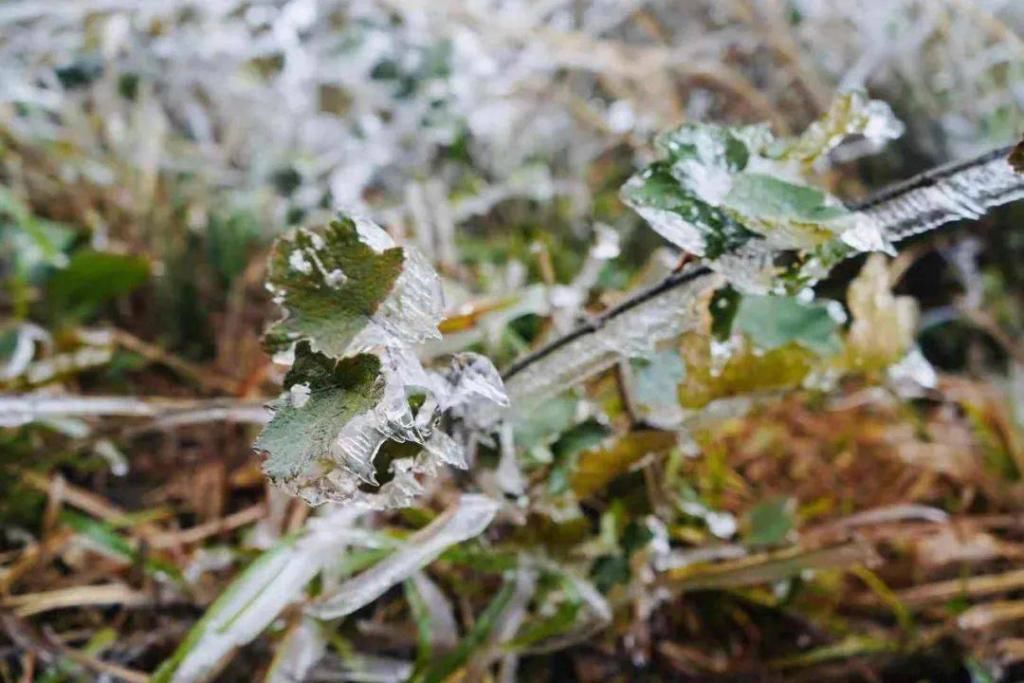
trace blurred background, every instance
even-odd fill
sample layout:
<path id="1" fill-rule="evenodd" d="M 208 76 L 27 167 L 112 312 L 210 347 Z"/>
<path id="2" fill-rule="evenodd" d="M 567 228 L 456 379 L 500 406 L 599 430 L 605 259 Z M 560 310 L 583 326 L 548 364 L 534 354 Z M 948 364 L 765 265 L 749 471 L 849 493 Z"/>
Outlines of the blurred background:
<path id="1" fill-rule="evenodd" d="M 292 226 L 324 223 L 339 209 L 361 212 L 428 256 L 442 276 L 450 315 L 437 351 L 474 348 L 501 366 L 669 271 L 679 257 L 618 198 L 623 181 L 654 157 L 653 136 L 681 122 L 768 123 L 777 135 L 797 134 L 827 109 L 835 93 L 860 87 L 891 105 L 907 132 L 878 155 L 835 161 L 820 182 L 845 201 L 933 166 L 1014 142 L 1024 130 L 1024 4 L 1010 0 L 202 0 L 6 0 L 0 14 L 0 388 L 0 681 L 142 680 L 170 656 L 214 599 L 262 552 L 305 524 L 309 508 L 268 488 L 250 446 L 283 377 L 260 347 L 260 332 L 278 314 L 262 284 L 271 241 Z M 980 221 L 917 238 L 889 268 L 898 292 L 918 300 L 917 342 L 940 378 L 938 393 L 910 401 L 858 379 L 821 395 L 799 391 L 693 436 L 696 457 L 669 456 L 668 464 L 604 473 L 574 491 L 584 502 L 566 516 L 554 479 L 575 481 L 569 467 L 624 420 L 600 383 L 559 403 L 522 437 L 526 474 L 540 490 L 519 521 L 493 533 L 479 554 L 538 552 L 575 567 L 612 605 L 615 617 L 589 637 L 549 643 L 556 626 L 498 654 L 488 632 L 465 645 L 501 574 L 450 558 L 432 573 L 462 639 L 436 647 L 464 655 L 451 680 L 713 680 L 1024 681 L 1024 579 L 1017 568 L 1024 553 L 1024 369 L 1023 208 L 1010 206 Z M 699 549 L 745 538 L 750 548 L 800 547 L 832 522 L 882 509 L 864 532 L 877 555 L 875 569 L 790 574 L 664 598 L 645 576 L 657 543 L 634 489 L 654 474 L 680 499 L 678 517 L 661 518 L 674 548 Z M 416 653 L 418 624 L 399 589 L 328 630 L 326 652 L 306 680 L 405 680 Z M 271 664 L 298 617 L 289 612 L 241 646 L 217 680 L 248 681 L 276 675 Z M 442 489 L 414 510 L 373 516 L 366 524 L 401 535 L 424 525 L 446 496 Z M 819 288 L 839 300 L 863 263 L 854 259 Z M 530 602 L 532 624 L 550 624 L 561 587 Z M 490 673 L 499 656 L 516 656 L 518 665 Z M 956 582 L 986 574 L 980 589 Z"/>

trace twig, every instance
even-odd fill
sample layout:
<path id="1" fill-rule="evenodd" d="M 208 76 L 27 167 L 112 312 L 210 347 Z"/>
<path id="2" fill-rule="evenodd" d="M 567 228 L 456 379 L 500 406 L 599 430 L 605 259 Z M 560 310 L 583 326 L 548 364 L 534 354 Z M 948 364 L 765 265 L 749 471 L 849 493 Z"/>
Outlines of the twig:
<path id="1" fill-rule="evenodd" d="M 36 593 L 16 595 L 3 599 L 0 606 L 13 609 L 17 616 L 26 617 L 44 612 L 72 607 L 105 605 L 140 606 L 152 604 L 151 595 L 137 591 L 122 583 L 111 583 L 103 585 L 75 586 Z"/>
<path id="2" fill-rule="evenodd" d="M 238 528 L 262 519 L 266 513 L 266 507 L 262 504 L 256 504 L 232 514 L 200 525 L 174 532 L 163 532 L 146 538 L 150 548 L 157 549 L 197 543 L 209 537 Z"/>
<path id="3" fill-rule="evenodd" d="M 141 398 L 118 396 L 55 396 L 32 394 L 0 395 L 0 426 L 17 426 L 33 421 L 58 417 L 132 417 L 156 419 L 160 426 L 174 426 L 212 421 L 223 421 L 259 424 L 265 423 L 268 418 L 261 402 L 219 398 L 215 399 L 199 399 Z"/>
<path id="4" fill-rule="evenodd" d="M 134 352 L 151 362 L 163 365 L 180 375 L 205 388 L 216 390 L 231 394 L 236 393 L 239 385 L 237 381 L 223 376 L 181 358 L 165 350 L 159 346 L 145 341 L 123 330 L 115 329 L 112 332 L 114 342 L 125 349 Z"/>

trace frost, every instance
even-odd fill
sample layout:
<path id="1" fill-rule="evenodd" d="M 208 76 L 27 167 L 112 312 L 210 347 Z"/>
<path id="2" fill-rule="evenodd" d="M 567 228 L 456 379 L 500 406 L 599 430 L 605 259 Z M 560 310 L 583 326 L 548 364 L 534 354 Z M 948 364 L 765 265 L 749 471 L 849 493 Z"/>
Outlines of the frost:
<path id="1" fill-rule="evenodd" d="M 341 269 L 335 268 L 325 275 L 325 283 L 332 288 L 337 288 L 342 285 L 347 281 L 347 277 Z"/>
<path id="2" fill-rule="evenodd" d="M 722 539 L 727 539 L 733 537 L 739 528 L 736 518 L 730 513 L 714 511 L 695 501 L 687 501 L 682 503 L 682 511 L 689 515 L 704 520 L 710 532 L 715 536 Z"/>
<path id="3" fill-rule="evenodd" d="M 304 383 L 292 385 L 289 390 L 291 405 L 296 408 L 301 408 L 308 402 L 310 395 L 310 388 L 308 384 Z"/>
<path id="4" fill-rule="evenodd" d="M 289 254 L 288 261 L 291 268 L 303 274 L 308 274 L 312 273 L 313 267 L 309 261 L 305 259 L 302 250 L 296 249 Z"/>
<path id="5" fill-rule="evenodd" d="M 438 277 L 421 255 L 410 247 L 396 247 L 388 234 L 370 221 L 343 216 L 326 227 L 313 229 L 302 228 L 278 240 L 271 256 L 267 286 L 287 315 L 268 330 L 266 340 L 270 350 L 281 351 L 300 339 L 309 341 L 313 349 L 337 358 L 378 345 L 415 344 L 439 336 L 436 327 L 443 314 L 443 301 Z"/>
<path id="6" fill-rule="evenodd" d="M 889 367 L 887 371 L 887 378 L 891 384 L 901 396 L 912 397 L 920 395 L 922 389 L 935 389 L 938 383 L 938 376 L 935 369 L 924 356 L 920 349 L 915 346 L 901 359 Z"/>
<path id="7" fill-rule="evenodd" d="M 46 346 L 52 345 L 52 339 L 49 333 L 39 326 L 32 323 L 25 322 L 19 324 L 16 328 L 16 340 L 13 351 L 9 355 L 0 371 L 0 381 L 10 381 L 22 375 L 26 370 L 35 354 L 37 341 Z"/>
<path id="8" fill-rule="evenodd" d="M 484 495 L 466 494 L 460 497 L 457 507 L 448 511 L 408 539 L 399 550 L 362 573 L 344 583 L 308 610 L 315 616 L 322 619 L 332 619 L 347 615 L 374 601 L 393 586 L 408 578 L 438 557 L 446 548 L 479 535 L 490 524 L 498 510 L 498 503 Z"/>

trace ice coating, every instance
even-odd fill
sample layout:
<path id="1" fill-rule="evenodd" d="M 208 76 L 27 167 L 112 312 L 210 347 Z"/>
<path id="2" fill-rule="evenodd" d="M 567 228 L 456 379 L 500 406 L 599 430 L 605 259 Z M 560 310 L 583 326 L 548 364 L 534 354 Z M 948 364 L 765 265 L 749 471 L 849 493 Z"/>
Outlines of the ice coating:
<path id="1" fill-rule="evenodd" d="M 280 487 L 314 505 L 332 501 L 368 508 L 384 509 L 408 506 L 424 491 L 422 480 L 436 476 L 442 466 L 467 467 L 463 446 L 438 426 L 443 415 L 469 422 L 478 410 L 497 411 L 508 403 L 499 374 L 487 358 L 474 354 L 458 354 L 446 372 L 427 371 L 408 347 L 381 347 L 375 355 L 355 357 L 376 360 L 378 371 L 373 378 L 341 387 L 332 382 L 349 380 L 355 371 L 346 371 L 337 379 L 323 380 L 314 371 L 331 372 L 329 359 L 302 346 L 297 355 L 302 381 L 290 385 L 285 398 L 274 405 L 275 418 L 257 441 L 257 448 L 269 454 L 263 469 Z M 379 482 L 376 459 L 383 445 L 389 442 L 419 444 L 418 454 L 393 460 L 388 467 L 389 481 Z M 425 398 L 414 411 L 412 399 L 419 394 Z M 311 385 L 324 384 L 314 401 Z"/>
<path id="2" fill-rule="evenodd" d="M 379 346 L 397 346 L 418 344 L 426 340 L 440 338 L 437 326 L 443 316 L 444 305 L 440 279 L 426 259 L 413 246 L 398 247 L 384 230 L 368 219 L 343 215 L 328 225 L 314 228 L 300 228 L 278 239 L 271 256 L 267 287 L 274 299 L 285 311 L 285 316 L 269 328 L 266 337 L 269 350 L 279 354 L 296 342 L 307 339 L 314 349 L 337 358 Z"/>
<path id="3" fill-rule="evenodd" d="M 889 240 L 896 241 L 927 231 L 951 221 L 963 219 L 976 219 L 995 207 L 1024 198 L 1024 176 L 1014 170 L 1001 149 L 979 163 L 953 164 L 924 175 L 877 198 L 863 208 L 863 214 L 878 223 Z"/>
<path id="4" fill-rule="evenodd" d="M 181 657 L 172 670 L 162 669 L 155 674 L 155 679 L 184 683 L 206 679 L 216 674 L 228 652 L 255 639 L 288 605 L 300 599 L 309 581 L 351 541 L 356 511 L 334 510 L 319 520 L 327 524 L 311 524 L 300 538 L 285 538 L 252 563 L 211 606 L 204 617 L 181 645 Z"/>
<path id="5" fill-rule="evenodd" d="M 686 252 L 699 256 L 704 256 L 705 252 L 704 230 L 697 223 L 687 220 L 677 213 L 671 211 L 643 206 L 627 202 L 660 236 Z M 642 181 L 632 178 L 627 184 L 637 185 Z"/>
<path id="6" fill-rule="evenodd" d="M 481 411 L 491 417 L 509 403 L 499 374 L 487 358 L 473 353 L 457 354 L 446 371 L 426 371 L 417 355 L 417 344 L 440 336 L 436 326 L 443 316 L 443 299 L 438 275 L 424 257 L 413 248 L 398 248 L 386 231 L 365 218 L 343 216 L 328 226 L 314 229 L 301 228 L 277 241 L 267 285 L 288 315 L 268 331 L 268 344 L 279 351 L 275 357 L 293 364 L 285 379 L 286 393 L 272 407 L 275 415 L 256 441 L 255 448 L 266 455 L 264 471 L 278 486 L 314 505 L 334 501 L 373 509 L 409 506 L 423 491 L 424 480 L 437 474 L 441 466 L 467 467 L 462 444 L 441 429 L 440 422 L 445 417 L 476 426 Z M 413 443 L 422 449 L 414 455 L 395 454 L 382 484 L 376 458 L 387 443 Z"/>
<path id="7" fill-rule="evenodd" d="M 840 95 L 834 100 L 828 112 L 820 119 L 812 123 L 786 152 L 784 156 L 806 163 L 812 163 L 824 157 L 852 136 L 861 135 L 875 148 L 901 136 L 905 130 L 905 126 L 899 120 L 886 102 L 869 99 L 862 91 L 851 91 Z"/>
<path id="8" fill-rule="evenodd" d="M 512 411 L 529 410 L 539 401 L 576 384 L 610 367 L 620 359 L 646 355 L 654 351 L 659 342 L 671 339 L 696 326 L 700 319 L 699 304 L 708 293 L 723 282 L 717 274 L 704 271 L 683 284 L 662 292 L 652 290 L 650 297 L 625 310 L 613 310 L 593 322 L 591 329 L 534 360 L 528 359 L 506 373 L 505 388 L 512 402 Z"/>
<path id="9" fill-rule="evenodd" d="M 436 328 L 444 314 L 444 302 L 440 280 L 436 272 L 421 253 L 412 246 L 404 246 L 405 254 L 404 267 L 395 284 L 390 296 L 385 299 L 371 318 L 369 323 L 353 342 L 353 349 L 368 348 L 377 345 L 415 344 L 442 337 Z M 371 241 L 369 246 L 374 246 L 375 241 Z"/>
<path id="10" fill-rule="evenodd" d="M 308 610 L 316 617 L 322 619 L 334 619 L 350 614 L 377 599 L 393 586 L 408 578 L 438 557 L 448 547 L 479 535 L 490 524 L 498 510 L 498 502 L 485 496 L 474 494 L 463 494 L 454 509 L 450 509 L 407 540 L 399 550 L 370 568 L 344 583 Z"/>

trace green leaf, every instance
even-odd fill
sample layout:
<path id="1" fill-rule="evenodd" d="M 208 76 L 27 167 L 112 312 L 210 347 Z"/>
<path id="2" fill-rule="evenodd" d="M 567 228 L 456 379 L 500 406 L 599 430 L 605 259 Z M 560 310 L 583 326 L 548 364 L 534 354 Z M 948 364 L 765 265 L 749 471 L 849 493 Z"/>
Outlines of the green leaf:
<path id="1" fill-rule="evenodd" d="M 274 416 L 255 442 L 254 449 L 267 455 L 262 470 L 276 483 L 305 482 L 321 476 L 323 472 L 336 466 L 329 458 L 330 448 L 342 427 L 356 416 L 371 409 L 383 397 L 383 384 L 377 380 L 380 376 L 380 359 L 375 355 L 361 354 L 338 361 L 311 350 L 309 342 L 301 342 L 295 350 L 295 362 L 284 378 L 285 394 L 271 405 Z"/>
<path id="2" fill-rule="evenodd" d="M 116 254 L 85 249 L 77 251 L 71 258 L 66 268 L 57 271 L 49 281 L 47 302 L 54 314 L 59 313 L 79 317 L 90 316 L 102 305 L 137 288 L 148 279 L 150 271 L 148 261 L 143 257 Z"/>
<path id="3" fill-rule="evenodd" d="M 712 317 L 711 332 L 715 339 L 725 342 L 731 336 L 733 323 L 743 296 L 732 287 L 727 285 L 714 292 L 709 305 L 709 311 Z"/>
<path id="4" fill-rule="evenodd" d="M 773 176 L 760 173 L 741 173 L 733 177 L 732 186 L 724 200 L 726 206 L 743 214 L 762 219 L 820 223 L 845 215 L 849 212 L 843 207 L 835 204 L 829 205 L 827 194 L 818 189 L 781 180 Z"/>
<path id="5" fill-rule="evenodd" d="M 688 188 L 675 176 L 669 162 L 661 161 L 655 163 L 629 181 L 622 189 L 622 200 L 642 214 L 663 237 L 689 251 L 702 254 L 713 259 L 738 248 L 757 235 L 724 210 L 701 199 L 696 192 Z M 669 219 L 665 212 L 677 217 L 674 221 Z"/>
<path id="6" fill-rule="evenodd" d="M 495 597 L 478 617 L 472 628 L 453 651 L 424 670 L 413 675 L 410 679 L 410 683 L 440 683 L 446 680 L 469 660 L 470 656 L 484 644 L 502 613 L 515 593 L 515 581 L 506 581 Z"/>
<path id="7" fill-rule="evenodd" d="M 342 357 L 352 350 L 387 342 L 394 338 L 413 344 L 438 335 L 436 327 L 442 315 L 442 303 L 437 275 L 416 251 L 397 247 L 382 229 L 367 220 L 342 217 L 327 226 L 313 229 L 301 228 L 277 240 L 270 258 L 267 284 L 275 299 L 286 310 L 286 316 L 268 329 L 264 342 L 271 351 L 284 350 L 294 341 L 309 340 L 312 349 L 333 357 Z"/>
<path id="8" fill-rule="evenodd" d="M 747 545 L 754 546 L 776 545 L 784 541 L 789 533 L 794 527 L 794 499 L 783 497 L 777 497 L 760 502 L 749 511 L 747 518 L 747 529 L 744 540 Z"/>
<path id="9" fill-rule="evenodd" d="M 403 584 L 404 591 L 417 632 L 417 653 L 416 657 L 417 667 L 424 667 L 429 660 L 433 649 L 432 638 L 433 638 L 429 608 L 411 579 L 406 579 Z"/>
<path id="10" fill-rule="evenodd" d="M 102 554 L 133 565 L 141 565 L 147 574 L 161 581 L 170 580 L 180 585 L 184 585 L 184 579 L 177 567 L 172 563 L 143 553 L 131 543 L 112 526 L 104 522 L 98 521 L 70 510 L 63 510 L 59 520 L 74 531 L 95 550 Z"/>
<path id="11" fill-rule="evenodd" d="M 775 296 L 744 296 L 740 304 L 734 323 L 734 329 L 744 333 L 756 344 L 763 349 L 772 350 L 793 342 L 823 356 L 832 355 L 841 351 L 841 342 L 837 334 L 838 324 L 825 305 L 816 302 L 805 304 L 793 297 Z"/>

